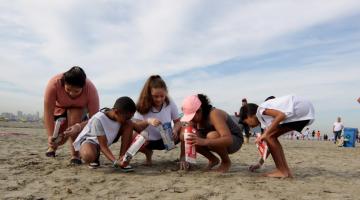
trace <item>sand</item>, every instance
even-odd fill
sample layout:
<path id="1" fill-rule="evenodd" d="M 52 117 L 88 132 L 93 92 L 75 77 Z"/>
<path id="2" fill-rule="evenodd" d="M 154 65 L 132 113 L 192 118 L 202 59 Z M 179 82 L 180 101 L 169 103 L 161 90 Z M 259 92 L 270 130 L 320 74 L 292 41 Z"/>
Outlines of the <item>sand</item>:
<path id="1" fill-rule="evenodd" d="M 244 199 L 248 200 L 259 199 L 360 199 L 360 148 L 346 148 L 336 147 L 332 142 L 315 141 L 280 140 L 284 147 L 288 162 L 294 174 L 295 179 L 283 179 L 265 178 L 260 176 L 261 172 L 269 172 L 275 167 L 271 157 L 267 160 L 265 166 L 257 173 L 252 173 L 247 170 L 248 166 L 258 159 L 258 154 L 252 138 L 249 144 L 245 144 L 239 152 L 231 155 L 232 165 L 230 172 L 223 174 L 200 171 L 208 164 L 203 157 L 199 156 L 198 163 L 194 170 L 189 172 L 177 171 L 176 159 L 178 158 L 179 148 L 166 153 L 162 151 L 155 151 L 153 158 L 153 167 L 143 166 L 144 156 L 140 153 L 134 158 L 132 164 L 135 168 L 135 172 L 127 173 L 111 168 L 111 164 L 105 157 L 101 156 L 101 168 L 95 169 L 89 169 L 86 165 L 78 166 L 69 165 L 69 154 L 68 145 L 62 147 L 58 150 L 56 158 L 48 158 L 44 155 L 46 148 L 46 139 L 44 130 L 40 128 L 13 128 L 0 126 L 0 199 L 129 199 Z M 115 144 L 111 148 L 118 156 L 119 144 Z"/>

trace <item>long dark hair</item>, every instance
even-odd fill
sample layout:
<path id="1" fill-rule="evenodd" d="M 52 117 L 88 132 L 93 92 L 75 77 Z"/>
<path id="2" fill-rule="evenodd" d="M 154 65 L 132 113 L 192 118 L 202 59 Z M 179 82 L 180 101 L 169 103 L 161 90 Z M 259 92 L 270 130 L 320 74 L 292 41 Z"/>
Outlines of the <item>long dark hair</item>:
<path id="1" fill-rule="evenodd" d="M 141 114 L 145 114 L 149 112 L 153 104 L 153 101 L 151 93 L 151 89 L 154 88 L 161 88 L 168 92 L 168 90 L 165 81 L 158 75 L 153 75 L 148 78 L 143 87 L 136 105 L 137 109 L 137 111 Z M 165 99 L 166 105 L 169 105 L 169 97 L 166 95 Z"/>
<path id="2" fill-rule="evenodd" d="M 199 94 L 197 95 L 199 99 L 201 102 L 201 108 L 200 106 L 202 113 L 202 118 L 207 120 L 209 117 L 211 111 L 213 107 L 211 104 L 210 100 L 209 99 L 206 95 L 202 94 Z"/>
<path id="3" fill-rule="evenodd" d="M 62 86 L 63 85 L 67 84 L 69 85 L 82 88 L 85 86 L 86 82 L 86 75 L 84 71 L 81 67 L 77 66 L 75 66 L 73 67 L 64 73 L 61 79 Z"/>
<path id="4" fill-rule="evenodd" d="M 240 112 L 240 121 L 243 122 L 244 122 L 245 119 L 251 116 L 256 115 L 257 109 L 258 109 L 258 105 L 253 103 L 249 103 L 241 107 Z"/>

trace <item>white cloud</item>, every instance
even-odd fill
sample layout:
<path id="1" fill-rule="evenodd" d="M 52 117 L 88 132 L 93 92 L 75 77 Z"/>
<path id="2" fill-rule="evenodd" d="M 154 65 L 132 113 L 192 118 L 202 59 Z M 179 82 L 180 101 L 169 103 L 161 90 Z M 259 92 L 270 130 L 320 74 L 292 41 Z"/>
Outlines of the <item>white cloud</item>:
<path id="1" fill-rule="evenodd" d="M 12 1 L 0 5 L 0 70 L 8 73 L 0 73 L 0 81 L 9 82 L 41 99 L 46 83 L 52 75 L 66 70 L 73 65 L 79 65 L 85 68 L 88 75 L 96 85 L 100 94 L 105 90 L 113 90 L 124 87 L 128 83 L 143 79 L 151 74 L 173 75 L 183 71 L 220 63 L 233 58 L 246 58 L 293 47 L 286 39 L 293 34 L 315 26 L 358 13 L 360 9 L 360 2 L 355 0 L 331 1 L 224 1 L 168 1 L 164 0 L 154 1 L 99 1 L 95 2 L 83 1 Z M 175 82 L 176 91 L 170 92 L 179 98 L 189 91 L 205 90 L 213 97 L 220 93 L 224 95 L 216 101 L 225 102 L 240 96 L 224 94 L 228 92 L 239 93 L 234 86 L 243 84 L 243 80 L 252 80 L 251 76 L 235 75 L 225 80 L 203 73 L 200 77 L 208 82 L 193 85 L 191 89 L 184 89 Z M 18 94 L 2 91 L 7 97 L 0 100 L 0 111 L 10 107 L 10 100 L 18 98 Z M 254 87 L 259 94 L 267 85 L 258 85 Z M 209 87 L 208 80 L 215 80 L 217 84 Z M 245 90 L 243 94 L 254 94 L 249 90 Z M 231 82 L 225 89 L 220 86 Z M 29 109 L 35 104 L 32 98 Z M 42 110 L 42 105 L 37 107 Z"/>
<path id="2" fill-rule="evenodd" d="M 305 1 L 295 3 L 291 1 L 274 1 L 242 2 L 234 1 L 225 3 L 202 1 L 183 1 L 179 2 L 165 1 L 157 1 L 137 3 L 122 2 L 118 4 L 112 1 L 89 3 L 85 1 L 69 1 L 53 2 L 34 1 L 11 3 L 2 10 L 10 9 L 14 11 L 7 19 L 15 17 L 16 24 L 32 34 L 39 41 L 35 42 L 28 41 L 32 47 L 31 50 L 38 54 L 40 59 L 46 60 L 50 64 L 63 70 L 74 64 L 83 65 L 93 71 L 100 72 L 97 68 L 101 68 L 102 73 L 96 73 L 97 80 L 100 87 L 110 87 L 115 84 L 120 84 L 137 79 L 145 74 L 165 72 L 169 74 L 186 69 L 212 64 L 238 56 L 254 55 L 270 49 L 265 45 L 273 39 L 326 21 L 330 19 L 347 15 L 359 8 L 359 3 L 355 1 Z M 131 12 L 111 10 L 109 4 L 115 7 L 126 6 Z M 125 74 L 129 75 L 121 79 L 109 76 L 109 74 Z M 82 39 L 86 41 L 90 40 L 90 44 L 82 43 Z M 15 47 L 19 52 L 22 47 Z M 112 16 L 106 16 L 109 11 Z M 23 55 L 25 61 L 28 55 Z"/>
<path id="3" fill-rule="evenodd" d="M 355 99 L 359 96 L 358 89 L 360 85 L 359 79 L 360 69 L 358 66 L 359 59 L 349 57 L 341 58 L 342 56 L 329 57 L 326 62 L 318 62 L 305 65 L 301 67 L 279 68 L 275 69 L 273 68 L 251 69 L 226 76 L 213 77 L 201 76 L 197 79 L 188 80 L 185 76 L 171 81 L 171 88 L 177 91 L 170 91 L 178 106 L 181 107 L 182 99 L 186 96 L 191 94 L 202 93 L 207 94 L 214 106 L 224 110 L 231 114 L 239 110 L 241 103 L 241 99 L 245 97 L 250 102 L 259 104 L 265 100 L 265 98 L 272 95 L 277 96 L 282 96 L 292 94 L 303 96 L 313 102 L 316 112 L 316 116 L 319 120 L 313 125 L 316 129 L 320 127 L 330 133 L 331 125 L 332 121 L 324 121 L 324 119 L 331 118 L 330 120 L 334 120 L 339 115 L 344 116 L 348 110 L 358 109 L 359 106 Z M 352 118 L 349 114 L 347 121 L 347 125 L 357 127 L 358 125 L 357 118 Z M 334 115 L 329 117 L 329 112 Z"/>

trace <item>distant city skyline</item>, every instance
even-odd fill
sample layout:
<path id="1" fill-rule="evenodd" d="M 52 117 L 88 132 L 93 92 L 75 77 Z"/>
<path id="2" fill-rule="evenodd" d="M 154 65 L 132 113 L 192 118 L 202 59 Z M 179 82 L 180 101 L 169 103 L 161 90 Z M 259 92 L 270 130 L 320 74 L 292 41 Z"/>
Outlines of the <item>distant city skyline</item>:
<path id="1" fill-rule="evenodd" d="M 38 121 L 42 119 L 42 116 L 40 116 L 40 112 L 38 111 L 34 113 L 26 113 L 22 111 L 19 110 L 15 112 L 1 112 L 0 110 L 0 119 L 3 120 L 16 121 L 14 120 L 21 121 Z"/>

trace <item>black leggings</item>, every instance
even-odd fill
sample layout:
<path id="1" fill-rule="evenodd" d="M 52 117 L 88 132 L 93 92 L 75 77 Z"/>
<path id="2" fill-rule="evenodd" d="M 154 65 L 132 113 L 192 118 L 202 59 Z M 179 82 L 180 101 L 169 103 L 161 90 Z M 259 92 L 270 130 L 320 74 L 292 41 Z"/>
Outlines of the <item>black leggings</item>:
<path id="1" fill-rule="evenodd" d="M 290 122 L 288 123 L 280 124 L 279 127 L 284 128 L 289 128 L 291 130 L 298 131 L 296 132 L 301 132 L 306 125 L 311 121 L 309 120 L 304 120 L 300 121 Z"/>

